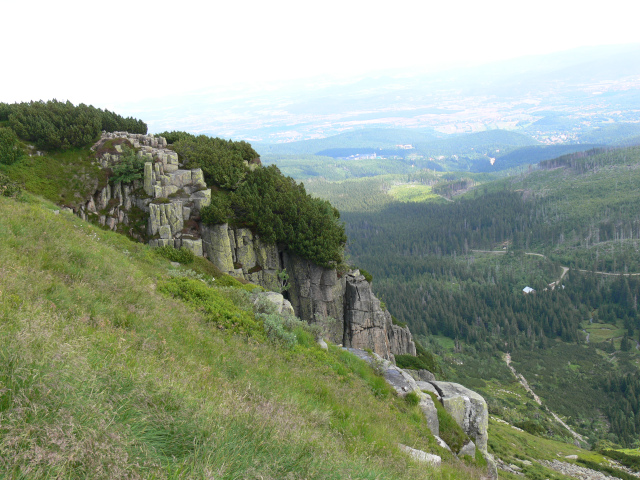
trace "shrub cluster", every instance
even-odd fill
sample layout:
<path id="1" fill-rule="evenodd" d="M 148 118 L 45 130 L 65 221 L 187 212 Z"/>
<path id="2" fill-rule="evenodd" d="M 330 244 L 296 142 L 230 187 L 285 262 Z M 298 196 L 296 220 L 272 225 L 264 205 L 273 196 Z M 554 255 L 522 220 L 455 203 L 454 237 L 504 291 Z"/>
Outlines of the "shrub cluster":
<path id="1" fill-rule="evenodd" d="M 16 197 L 20 194 L 21 190 L 18 184 L 14 182 L 7 176 L 1 173 L 0 174 L 0 196 L 9 197 Z"/>
<path id="2" fill-rule="evenodd" d="M 342 260 L 343 249 L 346 242 L 346 236 L 343 224 L 339 222 L 340 214 L 329 202 L 312 197 L 307 194 L 302 184 L 298 184 L 292 179 L 281 174 L 277 167 L 273 165 L 265 168 L 259 168 L 249 174 L 244 181 L 231 196 L 231 202 L 234 215 L 234 221 L 251 226 L 265 242 L 283 244 L 291 251 L 324 267 L 334 266 Z"/>
<path id="3" fill-rule="evenodd" d="M 8 121 L 12 130 L 21 138 L 35 143 L 38 148 L 47 149 L 68 149 L 74 147 L 84 147 L 96 141 L 102 130 L 111 131 L 127 131 L 131 133 L 147 134 L 147 126 L 144 122 L 130 117 L 125 118 L 112 112 L 81 104 L 75 106 L 70 102 L 60 102 L 55 99 L 47 102 L 41 101 L 10 104 L 0 104 L 0 121 Z"/>
<path id="4" fill-rule="evenodd" d="M 212 192 L 212 200 L 210 205 L 201 209 L 201 218 L 204 223 L 212 225 L 227 223 L 233 215 L 233 211 L 231 207 L 231 196 L 226 192 Z"/>
<path id="5" fill-rule="evenodd" d="M 408 369 L 420 370 L 422 369 L 427 370 L 443 379 L 444 374 L 435 356 L 424 348 L 420 344 L 416 343 L 416 356 L 408 355 L 396 355 L 395 357 L 397 366 L 401 368 Z"/>
<path id="6" fill-rule="evenodd" d="M 247 142 L 241 141 L 237 142 L 216 138 L 209 137 L 205 135 L 195 136 L 181 132 L 167 132 L 160 135 L 173 142 L 173 148 L 187 168 L 201 168 L 208 184 L 214 184 L 226 189 L 232 190 L 238 187 L 248 171 L 246 164 L 259 156 Z"/>
<path id="7" fill-rule="evenodd" d="M 199 309 L 205 316 L 208 321 L 217 325 L 221 328 L 228 329 L 235 333 L 240 333 L 250 336 L 263 337 L 263 329 L 250 312 L 239 310 L 228 296 L 216 289 L 211 287 L 199 280 L 193 278 L 175 277 L 158 284 L 158 290 L 187 302 Z"/>
<path id="8" fill-rule="evenodd" d="M 137 156 L 135 150 L 124 147 L 119 163 L 114 166 L 112 175 L 109 180 L 114 184 L 120 182 L 125 183 L 129 183 L 144 177 L 144 169 L 145 159 Z"/>
<path id="9" fill-rule="evenodd" d="M 183 247 L 176 249 L 171 246 L 163 246 L 155 249 L 156 253 L 172 261 L 184 264 L 189 264 L 194 262 L 195 256 L 193 252 Z"/>
<path id="10" fill-rule="evenodd" d="M 20 159 L 24 154 L 19 142 L 18 138 L 14 131 L 8 128 L 0 128 L 0 164 L 11 165 Z"/>

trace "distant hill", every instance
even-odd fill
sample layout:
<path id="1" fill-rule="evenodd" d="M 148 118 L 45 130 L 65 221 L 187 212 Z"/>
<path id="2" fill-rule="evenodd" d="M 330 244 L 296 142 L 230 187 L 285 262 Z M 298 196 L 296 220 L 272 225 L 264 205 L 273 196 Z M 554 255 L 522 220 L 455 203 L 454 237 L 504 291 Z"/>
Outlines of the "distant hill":
<path id="1" fill-rule="evenodd" d="M 351 131 L 325 138 L 277 144 L 271 144 L 252 142 L 253 147 L 262 155 L 270 154 L 277 155 L 288 155 L 297 154 L 320 155 L 323 150 L 342 148 L 385 149 L 394 149 L 397 145 L 414 144 L 420 142 L 429 142 L 437 139 L 443 135 L 427 129 L 394 129 L 372 128 Z"/>
<path id="2" fill-rule="evenodd" d="M 538 141 L 527 135 L 511 131 L 503 130 L 490 130 L 482 132 L 452 136 L 446 138 L 424 143 L 420 143 L 416 145 L 417 152 L 426 155 L 454 155 L 459 154 L 494 152 L 506 147 L 517 147 L 535 145 L 539 144 Z"/>
<path id="3" fill-rule="evenodd" d="M 529 164 L 536 164 L 542 161 L 552 159 L 562 155 L 596 148 L 601 145 L 593 144 L 581 144 L 577 145 L 539 145 L 522 147 L 502 155 L 496 154 L 496 162 L 492 165 L 488 162 L 478 162 L 471 170 L 475 172 L 489 172 L 498 171 Z"/>
<path id="4" fill-rule="evenodd" d="M 593 129 L 592 131 L 587 132 L 579 137 L 581 143 L 593 143 L 617 145 L 626 145 L 627 140 L 640 136 L 640 124 L 628 123 L 618 123 Z"/>
<path id="5" fill-rule="evenodd" d="M 338 156 L 327 154 L 336 149 L 350 149 L 349 154 L 353 154 L 361 148 L 361 153 L 373 153 L 375 149 L 394 150 L 400 155 L 404 153 L 417 153 L 429 155 L 449 155 L 467 153 L 479 150 L 487 150 L 510 146 L 515 147 L 540 144 L 532 137 L 520 133 L 504 130 L 493 130 L 468 134 L 454 135 L 446 135 L 427 130 L 397 129 L 365 129 L 345 133 L 321 139 L 309 140 L 279 144 L 268 144 L 253 142 L 253 147 L 262 155 L 270 154 L 279 155 L 305 154 L 327 156 Z M 396 149 L 396 145 L 408 145 L 412 145 L 415 149 L 407 150 Z"/>

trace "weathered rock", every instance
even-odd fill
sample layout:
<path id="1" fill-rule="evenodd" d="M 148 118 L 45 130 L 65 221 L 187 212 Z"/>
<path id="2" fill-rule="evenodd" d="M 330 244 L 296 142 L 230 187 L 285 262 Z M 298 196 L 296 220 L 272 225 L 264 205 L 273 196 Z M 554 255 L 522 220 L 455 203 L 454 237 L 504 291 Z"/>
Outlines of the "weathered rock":
<path id="1" fill-rule="evenodd" d="M 291 302 L 298 317 L 310 323 L 318 324 L 324 331 L 324 337 L 336 344 L 343 342 L 343 325 L 344 311 L 343 304 L 345 283 L 344 278 L 339 279 L 335 270 L 321 267 L 307 260 L 285 251 L 283 255 L 283 265 L 289 275 L 287 297 Z"/>
<path id="2" fill-rule="evenodd" d="M 475 458 L 476 451 L 476 447 L 473 441 L 469 441 L 468 443 L 464 445 L 458 453 L 458 456 L 461 457 L 465 455 L 467 455 L 473 458 Z"/>
<path id="3" fill-rule="evenodd" d="M 430 382 L 426 382 L 419 380 L 415 382 L 417 386 L 421 391 L 425 391 L 430 392 L 435 394 L 437 400 L 442 400 L 438 391 Z M 406 370 L 410 373 L 414 373 L 412 371 L 408 370 Z"/>
<path id="4" fill-rule="evenodd" d="M 197 168 L 198 169 L 192 169 L 191 172 L 191 183 L 195 186 L 199 188 L 206 188 L 206 184 L 204 179 L 204 175 L 201 169 Z M 177 158 L 176 156 L 176 160 L 177 162 Z"/>
<path id="5" fill-rule="evenodd" d="M 201 190 L 194 193 L 190 196 L 190 201 L 192 201 L 194 205 L 193 210 L 195 214 L 199 214 L 201 209 L 206 206 L 209 206 L 211 202 L 211 192 L 210 188 L 205 190 Z"/>
<path id="6" fill-rule="evenodd" d="M 440 467 L 441 463 L 441 457 L 437 455 L 432 454 L 406 446 L 406 445 L 399 444 L 400 449 L 408 453 L 411 457 L 420 462 L 429 464 L 433 467 Z"/>
<path id="7" fill-rule="evenodd" d="M 403 355 L 407 354 L 415 356 L 416 354 L 416 348 L 412 336 L 408 327 L 402 327 L 397 325 L 391 324 L 387 334 L 389 339 L 389 350 L 395 355 Z"/>
<path id="8" fill-rule="evenodd" d="M 292 305 L 289 301 L 285 299 L 283 302 L 283 308 L 282 313 L 284 313 L 288 314 L 292 316 L 295 316 L 295 312 Z"/>
<path id="9" fill-rule="evenodd" d="M 433 435 L 438 436 L 440 435 L 439 426 L 439 422 L 437 413 L 437 409 L 430 395 L 422 394 L 420 400 L 419 406 L 421 410 L 427 421 L 428 426 Z"/>
<path id="10" fill-rule="evenodd" d="M 169 225 L 161 225 L 158 230 L 161 239 L 171 239 L 172 237 L 171 229 Z"/>
<path id="11" fill-rule="evenodd" d="M 446 410 L 469 436 L 475 440 L 476 447 L 484 454 L 487 452 L 488 420 L 488 412 L 487 405 L 483 397 L 477 393 L 463 386 L 456 383 L 432 381 L 431 383 L 438 391 L 442 400 L 442 403 Z"/>
<path id="12" fill-rule="evenodd" d="M 96 213 L 96 209 L 93 197 L 90 197 L 86 205 L 86 210 L 92 213 Z"/>
<path id="13" fill-rule="evenodd" d="M 614 478 L 594 470 L 574 464 L 559 461 L 555 459 L 551 461 L 543 460 L 538 460 L 541 464 L 564 475 L 585 480 L 610 480 Z"/>
<path id="14" fill-rule="evenodd" d="M 235 239 L 236 243 L 235 247 L 236 257 L 236 262 L 241 265 L 244 273 L 248 273 L 248 270 L 256 266 L 256 259 L 253 244 L 253 235 L 250 229 L 244 228 L 239 228 L 235 230 Z"/>
<path id="15" fill-rule="evenodd" d="M 442 438 L 437 435 L 434 435 L 435 438 L 437 442 L 440 447 L 452 452 L 451 448 L 449 446 Z"/>
<path id="16" fill-rule="evenodd" d="M 416 354 L 415 345 L 408 329 L 393 325 L 390 313 L 382 309 L 379 301 L 372 292 L 370 283 L 358 271 L 346 274 L 344 324 L 344 332 L 343 345 L 355 348 L 370 348 L 376 353 L 387 359 L 393 359 L 395 354 Z"/>
<path id="17" fill-rule="evenodd" d="M 270 313 L 273 309 L 276 313 L 283 314 L 291 314 L 291 312 L 286 304 L 288 302 L 284 299 L 283 295 L 276 292 L 257 292 L 254 302 L 260 313 Z"/>
<path id="18" fill-rule="evenodd" d="M 424 369 L 416 370 L 410 369 L 405 370 L 417 381 L 428 382 L 432 381 L 436 381 L 435 375 L 429 371 Z"/>
<path id="19" fill-rule="evenodd" d="M 203 256 L 203 251 L 202 240 L 200 239 L 195 240 L 191 239 L 182 239 L 182 247 L 192 252 L 196 256 Z"/>
<path id="20" fill-rule="evenodd" d="M 420 399 L 419 406 L 427 422 L 428 427 L 435 436 L 439 435 L 439 423 L 437 413 L 437 409 L 430 395 L 422 392 L 417 383 L 408 373 L 391 362 L 374 353 L 372 354 L 364 350 L 345 347 L 346 350 L 371 364 L 374 368 L 382 373 L 385 379 L 396 391 L 400 396 L 404 396 L 411 392 L 415 392 Z"/>
<path id="21" fill-rule="evenodd" d="M 228 225 L 224 224 L 211 226 L 203 224 L 201 227 L 204 252 L 207 254 L 207 258 L 220 270 L 224 273 L 228 273 L 234 269 L 231 245 L 228 233 Z"/>
<path id="22" fill-rule="evenodd" d="M 352 274 L 348 274 L 346 279 L 345 308 L 344 316 L 345 324 L 343 344 L 346 346 L 360 349 L 369 348 L 382 357 L 388 359 L 392 358 L 389 341 L 387 333 L 392 323 L 389 313 L 381 309 L 380 302 L 372 293 L 370 284 L 366 281 L 365 277 L 357 271 Z"/>

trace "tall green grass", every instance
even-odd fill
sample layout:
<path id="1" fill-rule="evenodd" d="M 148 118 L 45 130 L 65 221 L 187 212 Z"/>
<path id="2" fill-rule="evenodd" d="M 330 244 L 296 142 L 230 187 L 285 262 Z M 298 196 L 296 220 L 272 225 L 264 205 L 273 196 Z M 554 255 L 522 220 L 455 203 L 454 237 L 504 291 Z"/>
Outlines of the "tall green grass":
<path id="1" fill-rule="evenodd" d="M 482 469 L 459 462 L 437 447 L 418 408 L 398 399 L 379 376 L 363 362 L 339 348 L 321 350 L 304 330 L 298 331 L 294 348 L 277 347 L 260 333 L 260 321 L 254 317 L 244 289 L 213 288 L 197 280 L 170 276 L 171 263 L 145 246 L 90 225 L 69 214 L 54 214 L 55 206 L 26 195 L 23 203 L 0 197 L 0 478 L 21 479 L 85 478 L 322 479 L 454 479 L 479 478 Z M 415 463 L 397 449 L 398 442 L 445 456 L 443 468 L 437 471 Z M 198 293 L 192 299 L 181 293 L 180 285 Z"/>

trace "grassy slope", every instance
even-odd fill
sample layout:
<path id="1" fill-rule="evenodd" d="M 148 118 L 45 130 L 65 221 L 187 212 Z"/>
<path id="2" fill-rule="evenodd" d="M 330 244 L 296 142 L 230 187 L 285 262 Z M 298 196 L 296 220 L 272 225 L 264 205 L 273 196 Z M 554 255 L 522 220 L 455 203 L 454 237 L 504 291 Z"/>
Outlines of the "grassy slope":
<path id="1" fill-rule="evenodd" d="M 418 409 L 388 392 L 361 362 L 336 347 L 325 353 L 312 343 L 284 351 L 256 337 L 234 335 L 207 319 L 203 311 L 159 293 L 156 287 L 167 275 L 169 264 L 146 247 L 111 232 L 102 231 L 68 214 L 54 215 L 55 206 L 32 198 L 24 203 L 0 197 L 0 478 L 412 478 L 475 478 L 480 472 L 453 459 L 436 446 Z M 445 465 L 439 473 L 413 463 L 396 448 L 398 442 L 445 455 Z M 227 310 L 237 309 L 237 316 L 246 315 L 246 298 L 237 291 L 222 290 Z"/>
<path id="2" fill-rule="evenodd" d="M 13 180 L 24 186 L 24 188 L 60 205 L 74 206 L 84 202 L 89 195 L 94 193 L 99 185 L 106 186 L 106 174 L 94 163 L 95 159 L 93 153 L 87 148 L 83 149 L 73 149 L 62 152 L 47 152 L 42 156 L 24 157 L 18 162 L 9 166 L 0 164 L 0 173 L 5 173 Z"/>

